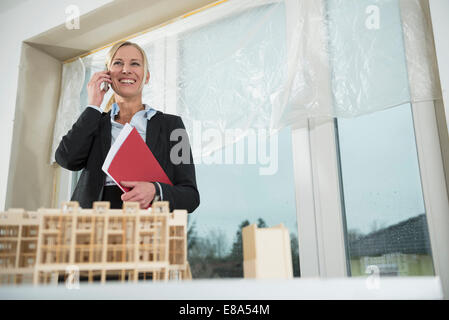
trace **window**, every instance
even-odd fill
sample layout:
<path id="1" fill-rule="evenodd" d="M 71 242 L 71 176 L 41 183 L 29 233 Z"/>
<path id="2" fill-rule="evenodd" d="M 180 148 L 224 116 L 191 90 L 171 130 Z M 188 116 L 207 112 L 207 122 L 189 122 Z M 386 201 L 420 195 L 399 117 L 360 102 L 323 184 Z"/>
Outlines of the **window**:
<path id="1" fill-rule="evenodd" d="M 328 0 L 326 4 L 326 16 L 331 27 L 329 45 L 333 106 L 347 116 L 352 114 L 352 105 L 372 112 L 364 116 L 345 119 L 308 119 L 305 128 L 293 130 L 294 145 L 300 145 L 304 153 L 295 150 L 295 167 L 300 178 L 296 180 L 300 198 L 298 220 L 300 233 L 301 275 L 306 276 L 335 277 L 363 275 L 378 268 L 381 275 L 439 275 L 444 283 L 448 283 L 442 270 L 447 270 L 447 258 L 443 248 L 446 242 L 447 226 L 446 219 L 448 207 L 434 105 L 432 101 L 427 102 L 417 96 L 412 105 L 406 103 L 414 100 L 410 92 L 410 66 L 404 54 L 402 3 L 398 1 L 377 2 L 365 1 L 347 2 Z M 371 25 L 367 30 L 365 17 L 374 17 L 372 12 L 379 13 L 380 27 Z M 358 59 L 357 52 L 369 52 L 369 59 Z M 356 19 L 345 19 L 347 12 L 355 13 Z M 425 89 L 414 84 L 414 89 L 425 95 Z M 381 64 L 386 61 L 392 64 L 389 69 Z M 366 95 L 360 88 L 370 88 Z M 406 57 L 420 59 L 419 53 L 413 52 L 418 56 Z M 350 96 L 351 89 L 358 94 Z M 423 8 L 415 8 L 410 13 L 415 12 Z M 378 106 L 383 106 L 384 111 L 379 111 Z M 342 32 L 331 32 L 336 28 Z"/>
<path id="2" fill-rule="evenodd" d="M 282 223 L 290 230 L 294 276 L 299 276 L 299 259 L 297 235 L 294 176 L 291 142 L 291 130 L 287 128 L 271 138 L 271 142 L 278 140 L 277 147 L 271 153 L 278 152 L 277 171 L 272 175 L 260 175 L 261 166 L 257 164 L 206 164 L 207 162 L 222 158 L 233 149 L 237 150 L 253 139 L 251 135 L 235 145 L 227 147 L 208 158 L 204 158 L 202 164 L 196 164 L 197 181 L 201 196 L 201 205 L 189 218 L 189 232 L 188 237 L 189 257 L 193 278 L 238 277 L 243 277 L 243 258 L 241 232 L 241 228 L 251 223 L 255 223 L 260 227 L 271 227 Z M 270 139 L 258 140 L 258 149 L 270 143 Z"/>
<path id="3" fill-rule="evenodd" d="M 236 8 L 229 2 L 167 25 L 162 30 L 139 36 L 133 41 L 146 37 L 142 44 L 149 54 L 151 78 L 150 83 L 158 86 L 144 92 L 144 100 L 164 112 L 181 114 L 190 136 L 202 204 L 189 219 L 188 248 L 193 277 L 239 277 L 243 276 L 241 227 L 250 222 L 269 227 L 283 222 L 291 232 L 295 276 L 299 276 L 298 251 L 301 256 L 301 276 L 327 276 L 366 275 L 367 267 L 376 265 L 382 275 L 434 275 L 443 269 L 439 251 L 448 242 L 434 239 L 447 233 L 440 221 L 446 221 L 447 204 L 441 195 L 447 192 L 437 178 L 443 176 L 432 102 L 404 104 L 412 100 L 408 65 L 404 52 L 400 2 L 395 0 L 374 3 L 367 0 L 345 2 L 333 0 L 323 2 L 268 1 L 243 1 Z M 305 118 L 302 128 L 295 117 L 295 127 L 288 127 L 270 136 L 264 129 L 272 110 L 267 88 L 282 87 L 288 72 L 300 67 L 286 58 L 290 40 L 317 29 L 330 31 L 325 55 L 305 55 L 307 64 L 320 72 L 312 99 L 328 114 L 340 116 L 372 113 L 355 119 Z M 323 50 L 321 33 L 305 42 L 312 52 Z M 308 15 L 315 21 L 299 32 L 294 23 Z M 200 136 L 200 145 L 208 147 L 209 154 L 198 148 L 195 132 L 198 125 L 209 133 Z M 299 105 L 310 97 L 299 96 L 294 102 Z M 226 140 L 226 134 L 233 130 L 241 132 Z M 251 30 L 239 38 L 236 30 Z M 356 12 L 355 17 L 347 20 L 347 12 Z M 312 110 L 297 110 L 300 117 Z M 261 171 L 273 170 L 273 174 L 263 175 Z M 301 90 L 307 81 L 298 81 Z M 377 15 L 380 24 L 371 19 Z M 244 110 L 261 111 L 250 114 Z M 326 21 L 318 21 L 323 14 Z M 332 107 L 338 111 L 327 113 Z"/>
<path id="4" fill-rule="evenodd" d="M 286 128 L 270 137 L 266 129 L 260 128 L 250 128 L 250 134 L 235 144 L 231 142 L 224 148 L 204 157 L 196 157 L 196 171 L 198 187 L 201 195 L 201 205 L 189 219 L 189 260 L 193 278 L 243 277 L 243 260 L 241 228 L 254 222 L 260 227 L 271 227 L 282 223 L 290 230 L 295 276 L 299 276 L 299 265 L 291 129 Z M 277 4 L 259 6 L 190 31 L 179 42 L 179 91 L 178 110 L 193 112 L 202 120 L 203 128 L 207 126 L 207 121 L 221 117 L 225 119 L 222 130 L 203 129 L 202 137 L 224 139 L 228 133 L 235 133 L 238 128 L 244 133 L 248 125 L 248 109 L 268 109 L 272 107 L 264 94 L 281 83 L 285 74 L 285 6 Z M 250 38 L 235 38 L 236 30 L 249 30 L 262 21 Z M 252 87 L 248 89 L 249 78 L 260 78 L 256 86 L 251 82 Z M 196 124 L 184 118 L 187 127 L 194 128 Z M 217 89 L 228 94 L 218 96 L 224 99 L 217 99 Z M 270 20 L 262 19 L 269 14 Z"/>
<path id="5" fill-rule="evenodd" d="M 423 197 L 411 108 L 409 103 L 395 108 L 349 120 L 338 119 L 338 135 L 344 210 L 346 221 L 346 234 L 347 256 L 350 274 L 354 276 L 366 275 L 367 266 L 376 265 L 381 275 L 406 276 L 434 275 L 434 272 L 426 214 Z"/>
<path id="6" fill-rule="evenodd" d="M 380 273 L 386 275 L 433 275 L 434 273 L 416 146 L 412 113 L 410 104 L 403 105 L 351 119 L 340 118 L 336 121 L 340 170 L 343 222 L 345 226 L 346 256 L 348 263 L 348 275 L 366 275 L 367 266 L 376 265 Z M 331 69 L 335 104 L 352 106 L 359 104 L 370 110 L 375 106 L 393 106 L 412 99 L 409 88 L 409 81 L 402 29 L 400 3 L 396 1 L 374 4 L 369 1 L 349 2 L 342 6 L 338 1 L 328 0 L 327 5 L 329 22 L 331 26 L 330 49 L 333 60 Z M 345 19 L 344 10 L 351 10 L 360 13 L 355 21 Z M 357 58 L 362 50 L 369 50 L 370 54 L 363 58 L 363 66 Z M 357 32 L 357 39 L 348 39 L 354 28 L 364 32 Z M 384 63 L 386 57 L 395 63 L 389 65 Z M 341 34 L 337 34 L 331 30 L 339 30 Z M 357 104 L 350 100 L 357 98 Z M 344 74 L 344 80 L 338 79 Z M 338 59 L 345 56 L 350 58 Z"/>

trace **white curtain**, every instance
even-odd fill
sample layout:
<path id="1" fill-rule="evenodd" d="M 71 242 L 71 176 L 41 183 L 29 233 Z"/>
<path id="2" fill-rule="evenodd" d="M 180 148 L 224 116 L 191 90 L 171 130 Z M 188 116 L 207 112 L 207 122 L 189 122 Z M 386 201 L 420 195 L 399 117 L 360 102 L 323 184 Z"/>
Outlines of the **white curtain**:
<path id="1" fill-rule="evenodd" d="M 229 143 L 234 143 L 256 128 L 268 128 L 274 132 L 286 126 L 300 123 L 304 118 L 325 116 L 338 117 L 353 117 L 386 109 L 408 102 L 439 99 L 441 97 L 427 0 L 287 0 L 279 1 L 257 0 L 231 0 L 131 39 L 146 50 L 150 63 L 150 85 L 144 88 L 143 101 L 156 109 L 180 115 L 183 119 L 191 140 L 194 157 L 208 155 Z M 64 65 L 61 95 L 55 130 L 51 161 L 61 137 L 67 132 L 87 103 L 85 84 L 92 73 L 103 69 L 108 48 Z"/>

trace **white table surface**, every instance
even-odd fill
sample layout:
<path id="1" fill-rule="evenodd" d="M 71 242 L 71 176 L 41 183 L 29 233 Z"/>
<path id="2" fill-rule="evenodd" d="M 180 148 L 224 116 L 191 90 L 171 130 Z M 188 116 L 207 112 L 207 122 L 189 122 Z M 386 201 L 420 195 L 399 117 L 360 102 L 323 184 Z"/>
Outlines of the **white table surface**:
<path id="1" fill-rule="evenodd" d="M 0 299 L 4 300 L 13 299 L 56 299 L 60 300 L 69 299 L 121 299 L 182 300 L 301 300 L 316 299 L 320 300 L 335 299 L 339 300 L 352 299 L 360 300 L 369 299 L 398 299 L 402 300 L 417 299 L 443 299 L 442 287 L 438 277 L 402 277 L 400 278 L 380 278 L 378 282 L 370 282 L 368 278 L 321 279 L 307 278 L 297 278 L 290 280 L 221 279 L 215 280 L 196 280 L 180 282 L 146 282 L 130 283 L 110 282 L 103 285 L 99 283 L 90 284 L 81 283 L 79 289 L 69 289 L 63 284 L 56 286 L 36 286 L 28 285 L 0 287 Z"/>

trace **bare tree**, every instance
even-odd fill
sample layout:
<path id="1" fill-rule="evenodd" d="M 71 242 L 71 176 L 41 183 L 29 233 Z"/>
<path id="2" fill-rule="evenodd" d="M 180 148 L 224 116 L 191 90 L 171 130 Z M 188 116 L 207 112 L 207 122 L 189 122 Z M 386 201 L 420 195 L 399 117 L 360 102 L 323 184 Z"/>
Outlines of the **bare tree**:
<path id="1" fill-rule="evenodd" d="M 210 241 L 210 244 L 214 251 L 214 257 L 219 258 L 223 258 L 228 252 L 228 241 L 225 232 L 220 228 L 215 228 L 209 232 L 207 239 Z"/>

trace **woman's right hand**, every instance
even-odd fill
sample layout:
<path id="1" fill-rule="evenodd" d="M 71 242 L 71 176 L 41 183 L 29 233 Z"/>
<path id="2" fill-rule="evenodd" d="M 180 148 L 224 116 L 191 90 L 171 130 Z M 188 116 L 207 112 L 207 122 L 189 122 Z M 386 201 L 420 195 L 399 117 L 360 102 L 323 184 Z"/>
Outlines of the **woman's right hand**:
<path id="1" fill-rule="evenodd" d="M 91 105 L 100 107 L 107 90 L 101 90 L 101 86 L 103 82 L 107 82 L 110 84 L 112 83 L 111 78 L 108 71 L 101 71 L 93 74 L 92 78 L 87 85 L 88 97 L 88 104 Z"/>

